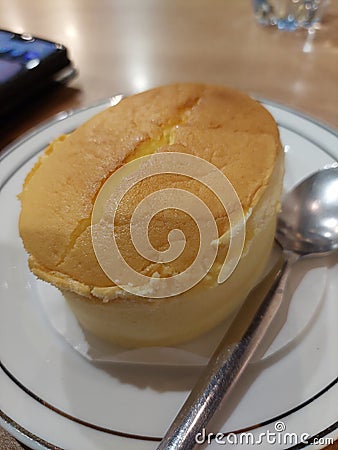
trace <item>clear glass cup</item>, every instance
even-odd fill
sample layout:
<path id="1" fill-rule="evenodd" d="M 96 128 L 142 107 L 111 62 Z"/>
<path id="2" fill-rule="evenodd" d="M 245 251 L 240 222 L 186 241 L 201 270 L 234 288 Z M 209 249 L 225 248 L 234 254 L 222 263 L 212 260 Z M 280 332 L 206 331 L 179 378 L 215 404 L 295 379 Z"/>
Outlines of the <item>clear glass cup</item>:
<path id="1" fill-rule="evenodd" d="M 329 2 L 329 0 L 252 0 L 253 8 L 256 20 L 261 24 L 266 25 L 273 25 L 280 29 L 292 31 L 300 27 L 308 29 L 315 28 L 319 23 L 322 17 L 325 8 Z"/>

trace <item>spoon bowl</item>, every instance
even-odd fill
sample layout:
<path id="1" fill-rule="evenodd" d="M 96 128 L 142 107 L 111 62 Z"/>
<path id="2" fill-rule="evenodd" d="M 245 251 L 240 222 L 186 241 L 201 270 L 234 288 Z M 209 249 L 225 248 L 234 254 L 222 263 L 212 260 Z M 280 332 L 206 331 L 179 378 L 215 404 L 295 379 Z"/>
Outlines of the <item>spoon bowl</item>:
<path id="1" fill-rule="evenodd" d="M 338 249 L 338 167 L 331 167 L 320 171 L 313 174 L 296 186 L 293 190 L 286 194 L 282 202 L 282 210 L 278 217 L 276 237 L 284 250 L 294 252 L 300 255 L 313 254 L 324 254 Z"/>

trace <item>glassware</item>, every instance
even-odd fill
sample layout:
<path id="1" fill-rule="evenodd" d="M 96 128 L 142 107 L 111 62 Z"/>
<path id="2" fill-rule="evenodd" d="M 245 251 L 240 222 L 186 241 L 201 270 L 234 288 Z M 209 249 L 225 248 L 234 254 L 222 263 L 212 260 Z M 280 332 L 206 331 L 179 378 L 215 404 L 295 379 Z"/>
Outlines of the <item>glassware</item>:
<path id="1" fill-rule="evenodd" d="M 253 8 L 256 20 L 261 24 L 266 25 L 274 25 L 279 29 L 292 31 L 300 27 L 308 29 L 315 28 L 319 23 L 322 17 L 325 8 L 329 2 L 329 0 L 252 0 Z"/>

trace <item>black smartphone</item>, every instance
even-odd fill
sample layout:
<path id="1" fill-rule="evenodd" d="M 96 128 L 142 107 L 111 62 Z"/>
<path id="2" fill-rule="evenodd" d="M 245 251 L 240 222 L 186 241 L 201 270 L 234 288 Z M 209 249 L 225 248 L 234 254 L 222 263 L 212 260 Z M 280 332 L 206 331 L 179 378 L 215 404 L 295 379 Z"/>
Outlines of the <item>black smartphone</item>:
<path id="1" fill-rule="evenodd" d="M 65 83 L 76 75 L 76 71 L 72 65 L 68 57 L 67 50 L 63 45 L 43 39 L 35 37 L 29 34 L 19 34 L 4 30 L 0 30 L 0 117 L 8 113 L 28 98 L 38 93 L 51 84 L 56 83 Z"/>

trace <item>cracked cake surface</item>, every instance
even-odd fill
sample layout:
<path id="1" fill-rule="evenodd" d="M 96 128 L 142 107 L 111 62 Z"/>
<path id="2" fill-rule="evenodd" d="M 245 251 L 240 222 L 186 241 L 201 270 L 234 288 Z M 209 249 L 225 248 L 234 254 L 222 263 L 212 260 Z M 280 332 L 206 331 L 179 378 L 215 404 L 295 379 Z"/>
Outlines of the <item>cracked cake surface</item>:
<path id="1" fill-rule="evenodd" d="M 124 164 L 136 158 L 156 152 L 182 152 L 201 157 L 212 163 L 228 177 L 238 194 L 245 212 L 250 211 L 260 200 L 271 180 L 275 163 L 281 151 L 278 129 L 274 120 L 266 109 L 246 95 L 224 87 L 190 83 L 182 83 L 158 88 L 125 98 L 118 104 L 96 115 L 70 134 L 61 136 L 50 144 L 26 178 L 20 198 L 22 206 L 19 223 L 20 232 L 25 248 L 29 254 L 30 269 L 40 278 L 53 284 L 60 288 L 74 292 L 95 301 L 100 301 L 102 291 L 109 300 L 109 289 L 114 288 L 114 284 L 103 272 L 94 254 L 91 238 L 91 216 L 94 203 L 100 189 L 112 173 Z M 157 272 L 162 276 L 169 276 L 184 269 L 194 257 L 198 249 L 197 231 L 192 222 L 183 212 L 169 210 L 158 214 L 151 225 L 149 236 L 157 250 L 166 249 L 168 232 L 173 228 L 182 227 L 189 245 L 178 260 L 164 265 L 148 262 L 137 253 L 130 241 L 128 232 L 132 211 L 142 198 L 161 187 L 182 187 L 198 195 L 210 208 L 216 220 L 219 236 L 225 235 L 229 226 L 226 213 L 221 205 L 209 190 L 201 188 L 195 181 L 179 175 L 159 175 L 141 183 L 126 196 L 120 208 L 116 224 L 117 237 L 127 260 L 139 271 L 150 276 Z M 116 288 L 111 298 L 123 297 L 123 292 L 116 293 Z"/>

